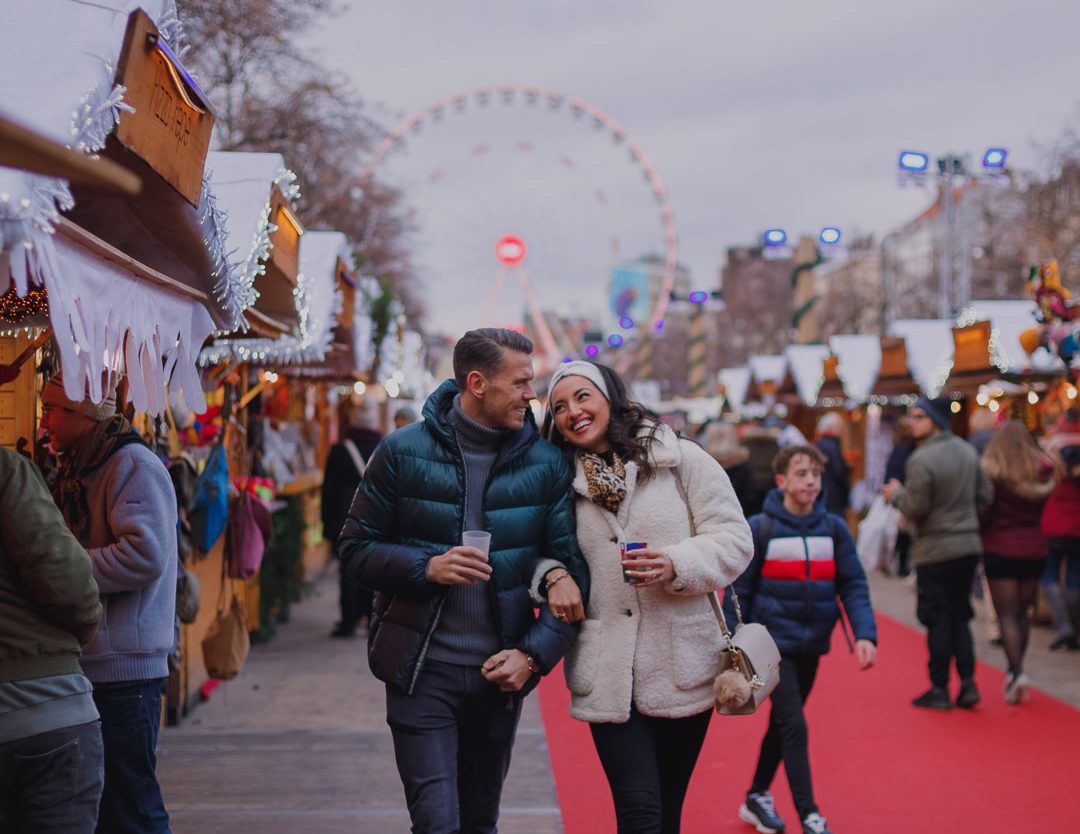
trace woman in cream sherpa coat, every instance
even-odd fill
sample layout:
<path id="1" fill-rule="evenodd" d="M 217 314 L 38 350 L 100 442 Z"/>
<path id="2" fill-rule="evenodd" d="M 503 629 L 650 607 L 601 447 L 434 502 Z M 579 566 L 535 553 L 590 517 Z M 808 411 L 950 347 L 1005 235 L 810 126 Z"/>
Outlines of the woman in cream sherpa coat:
<path id="1" fill-rule="evenodd" d="M 695 443 L 681 439 L 627 397 L 623 383 L 611 369 L 583 361 L 560 365 L 551 381 L 545 434 L 575 457 L 574 487 L 578 542 L 590 568 L 592 588 L 578 642 L 566 659 L 566 680 L 572 695 L 571 715 L 589 724 L 613 793 L 620 832 L 677 831 L 685 791 L 708 726 L 714 699 L 712 684 L 718 670 L 722 638 L 707 595 L 732 583 L 753 557 L 753 541 L 736 496 L 722 467 Z M 539 585 L 555 615 L 574 619 L 578 598 L 572 581 L 557 564 L 548 563 L 538 569 Z M 620 557 L 620 542 L 644 542 L 648 546 L 625 564 L 627 577 L 640 584 L 628 584 Z M 690 507 L 682 499 L 677 478 L 681 479 Z M 690 514 L 697 534 L 691 535 Z"/>

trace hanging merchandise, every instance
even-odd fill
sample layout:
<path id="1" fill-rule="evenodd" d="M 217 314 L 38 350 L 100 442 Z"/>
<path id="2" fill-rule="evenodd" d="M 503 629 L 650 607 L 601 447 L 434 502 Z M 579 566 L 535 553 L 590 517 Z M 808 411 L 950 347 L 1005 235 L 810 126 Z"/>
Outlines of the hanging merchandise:
<path id="1" fill-rule="evenodd" d="M 226 548 L 229 578 L 248 579 L 258 573 L 266 550 L 270 543 L 272 531 L 271 513 L 269 507 L 249 490 L 245 488 L 233 502 L 228 519 Z"/>
<path id="2" fill-rule="evenodd" d="M 222 680 L 229 680 L 235 677 L 243 666 L 250 649 L 250 640 L 245 615 L 239 598 L 234 596 L 227 610 L 219 609 L 216 619 L 210 627 L 202 643 L 202 650 L 207 672 L 210 677 Z"/>
<path id="3" fill-rule="evenodd" d="M 189 523 L 196 548 L 203 553 L 209 553 L 225 529 L 228 519 L 228 466 L 224 445 L 218 442 L 211 452 L 203 472 L 199 478 L 188 514 Z"/>

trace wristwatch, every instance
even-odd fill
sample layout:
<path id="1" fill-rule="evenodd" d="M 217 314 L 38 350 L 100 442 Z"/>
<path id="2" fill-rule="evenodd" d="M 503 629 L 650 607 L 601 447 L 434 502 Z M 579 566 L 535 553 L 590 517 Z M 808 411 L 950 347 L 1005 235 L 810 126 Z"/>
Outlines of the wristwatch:
<path id="1" fill-rule="evenodd" d="M 527 666 L 531 674 L 540 674 L 541 670 L 539 666 L 535 660 L 531 655 L 526 655 Z"/>

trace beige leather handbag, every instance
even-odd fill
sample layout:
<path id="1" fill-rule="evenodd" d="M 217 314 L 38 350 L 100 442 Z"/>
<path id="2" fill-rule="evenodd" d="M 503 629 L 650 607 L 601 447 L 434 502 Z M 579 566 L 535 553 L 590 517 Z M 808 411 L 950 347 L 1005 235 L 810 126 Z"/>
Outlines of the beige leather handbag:
<path id="1" fill-rule="evenodd" d="M 733 597 L 739 622 L 734 633 L 730 631 L 715 594 L 710 594 L 709 598 L 725 641 L 726 647 L 722 652 L 719 678 L 730 670 L 741 676 L 749 687 L 749 697 L 740 705 L 733 704 L 730 699 L 717 700 L 717 712 L 730 715 L 752 714 L 769 696 L 778 684 L 780 677 L 780 653 L 775 642 L 764 625 L 757 623 L 743 623 L 737 597 Z"/>

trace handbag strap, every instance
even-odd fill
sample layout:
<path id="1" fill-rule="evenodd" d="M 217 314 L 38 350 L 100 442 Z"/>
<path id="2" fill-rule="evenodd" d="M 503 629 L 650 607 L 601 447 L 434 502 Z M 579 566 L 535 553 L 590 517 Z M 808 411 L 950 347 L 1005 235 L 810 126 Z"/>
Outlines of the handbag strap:
<path id="1" fill-rule="evenodd" d="M 697 529 L 680 468 L 676 466 L 674 471 L 677 488 L 687 513 L 692 537 L 697 535 Z M 716 593 L 710 592 L 708 596 L 710 603 L 724 637 L 730 643 L 732 635 L 721 608 Z M 729 585 L 739 625 L 743 624 L 742 614 L 737 596 L 733 587 Z"/>
<path id="2" fill-rule="evenodd" d="M 344 440 L 343 445 L 350 456 L 355 467 L 360 477 L 363 478 L 365 474 L 366 466 L 365 462 L 357 446 L 352 440 L 348 438 Z"/>

